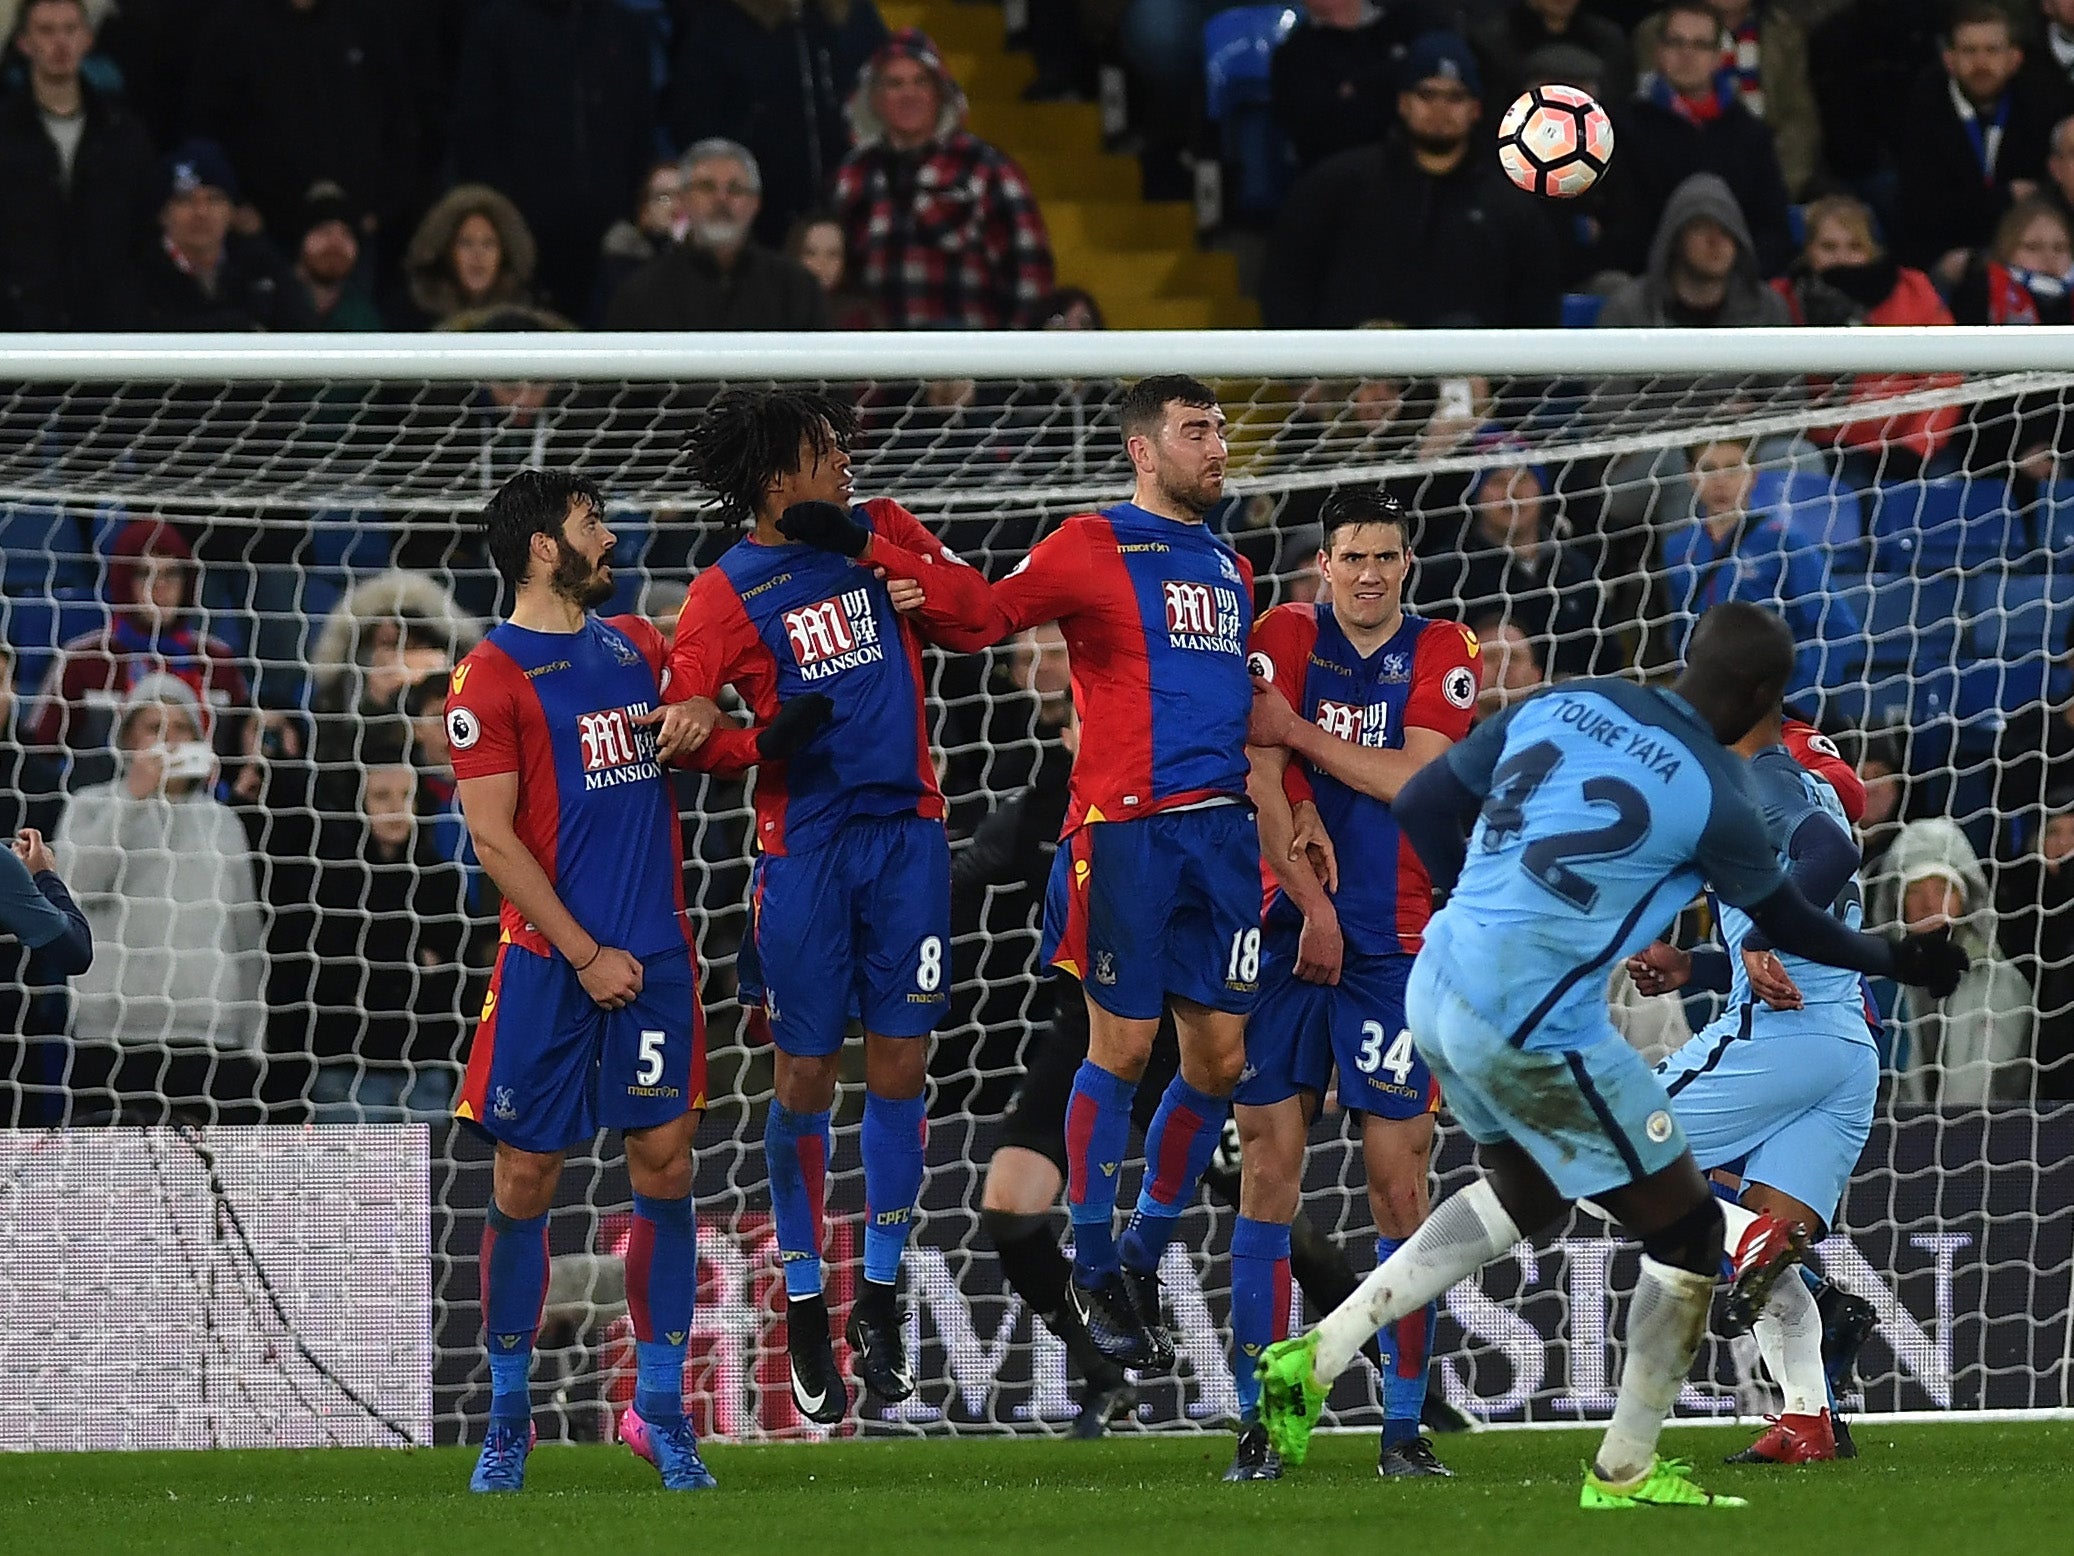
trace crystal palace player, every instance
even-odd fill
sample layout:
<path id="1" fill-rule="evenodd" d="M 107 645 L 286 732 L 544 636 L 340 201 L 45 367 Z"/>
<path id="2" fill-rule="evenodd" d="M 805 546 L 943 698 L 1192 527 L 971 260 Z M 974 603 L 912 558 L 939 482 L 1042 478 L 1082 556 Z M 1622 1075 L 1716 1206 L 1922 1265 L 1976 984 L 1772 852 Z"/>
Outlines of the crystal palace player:
<path id="1" fill-rule="evenodd" d="M 850 408 L 817 393 L 735 391 L 718 396 L 690 440 L 692 471 L 751 532 L 693 582 L 672 648 L 669 699 L 706 698 L 732 683 L 760 718 L 772 716 L 781 698 L 821 693 L 834 705 L 830 724 L 790 761 L 762 769 L 754 796 L 759 857 L 752 886 L 753 938 L 777 1060 L 764 1146 L 789 1304 L 788 1335 L 795 1403 L 822 1424 L 841 1420 L 850 1397 L 836 1366 L 823 1290 L 821 1248 L 832 1113 L 847 1022 L 858 1014 L 865 1030 L 865 1281 L 846 1330 L 864 1386 L 889 1403 L 913 1393 L 897 1302 L 897 1280 L 924 1171 L 926 1038 L 946 1010 L 949 987 L 949 847 L 926 728 L 919 636 L 985 616 L 985 584 L 902 507 L 884 498 L 850 508 Z M 944 577 L 929 603 L 910 616 L 899 612 L 878 567 Z M 660 743 L 666 756 L 710 726 L 711 703 L 667 711 Z"/>
<path id="2" fill-rule="evenodd" d="M 445 710 L 465 820 L 481 861 L 503 894 L 500 946 L 456 1113 L 496 1141 L 492 1196 L 480 1263 L 493 1388 L 490 1422 L 471 1490 L 518 1491 L 531 1439 L 528 1370 L 547 1280 L 547 1219 L 564 1153 L 606 1127 L 623 1129 L 635 1201 L 626 1284 L 639 1355 L 633 1432 L 672 1490 L 712 1486 L 682 1411 L 680 1380 L 697 1276 L 689 1149 L 705 1104 L 703 1030 L 689 920 L 684 916 L 679 829 L 669 785 L 643 721 L 660 704 L 665 643 L 651 624 L 636 615 L 600 620 L 589 609 L 611 595 L 611 535 L 596 488 L 568 475 L 527 470 L 509 480 L 484 510 L 488 549 L 514 600 L 509 616 L 455 667 Z M 733 772 L 785 751 L 827 714 L 819 699 L 802 699 L 762 732 L 720 728 L 700 748 L 698 766 Z"/>
<path id="3" fill-rule="evenodd" d="M 1262 1363 L 1262 1415 L 1278 1452 L 1299 1462 L 1327 1393 L 1365 1333 L 1414 1311 L 1586 1196 L 1597 1200 L 1641 1242 L 1644 1256 L 1626 1330 L 1627 1354 L 1611 1423 L 1581 1490 L 1585 1508 L 1739 1505 L 1695 1488 L 1684 1464 L 1655 1454 L 1660 1433 L 1694 1357 L 1724 1253 L 1724 1221 L 1659 1082 L 1611 1025 L 1604 997 L 1606 968 L 1640 949 L 1705 880 L 1786 950 L 1943 991 L 1957 986 L 1967 955 L 1943 935 L 1884 940 L 1853 932 L 1808 902 L 1780 870 L 1740 760 L 1725 749 L 1777 708 L 1794 663 L 1794 641 L 1781 619 L 1751 604 L 1727 603 L 1708 610 L 1693 633 L 1688 664 L 1672 691 L 1603 678 L 1562 683 L 1503 712 L 1406 784 L 1392 809 L 1448 902 L 1431 920 L 1406 993 L 1412 1026 L 1456 1117 L 1477 1142 L 1485 1176 L 1447 1201 L 1316 1331 L 1270 1348 Z"/>
<path id="4" fill-rule="evenodd" d="M 1091 1024 L 1089 1057 L 1076 1074 L 1067 1113 L 1068 1200 L 1076 1247 L 1068 1296 L 1104 1353 L 1128 1366 L 1171 1366 L 1174 1352 L 1162 1320 L 1158 1262 L 1216 1146 L 1243 1063 L 1243 1027 L 1259 983 L 1261 890 L 1258 832 L 1247 799 L 1246 728 L 1252 697 L 1246 666 L 1254 584 L 1249 565 L 1202 523 L 1224 492 L 1224 417 L 1208 387 L 1185 376 L 1160 376 L 1137 382 L 1120 403 L 1121 432 L 1137 479 L 1132 501 L 1068 519 L 987 595 L 990 607 L 979 627 L 950 626 L 938 636 L 947 647 L 977 648 L 1026 627 L 1057 620 L 1068 643 L 1074 700 L 1086 732 L 1073 770 L 1065 833 L 1074 878 L 1055 963 L 1083 980 Z M 1173 1002 L 1182 1062 L 1145 1137 L 1146 1171 L 1136 1212 L 1119 1248 L 1112 1221 L 1136 1087 L 1167 1003 Z M 932 609 L 964 619 L 975 574 L 968 569 L 915 566 L 889 554 L 882 565 L 922 583 Z"/>
<path id="5" fill-rule="evenodd" d="M 1412 775 L 1468 733 L 1478 695 L 1480 658 L 1475 636 L 1463 626 L 1405 615 L 1400 604 L 1408 563 L 1406 518 L 1387 494 L 1337 491 L 1323 504 L 1320 567 L 1331 605 L 1285 604 L 1265 614 L 1254 633 L 1250 664 L 1265 684 L 1252 722 L 1254 786 L 1264 857 L 1276 877 L 1264 918 L 1260 996 L 1246 1030 L 1246 1071 L 1234 1097 L 1243 1148 L 1241 1211 L 1232 1236 L 1234 1370 L 1242 1405 L 1241 1439 L 1226 1480 L 1273 1479 L 1280 1473 L 1257 1414 L 1256 1359 L 1286 1323 L 1291 1222 L 1297 1210 L 1308 1127 L 1336 1070 L 1340 1104 L 1359 1114 L 1379 1263 L 1423 1222 L 1438 1089 L 1406 1026 L 1403 991 L 1430 911 L 1431 882 L 1391 816 L 1389 803 Z M 1447 1475 L 1420 1430 L 1437 1304 L 1431 1301 L 1381 1333 L 1385 1414 L 1379 1469 L 1386 1476 Z M 1289 856 L 1294 823 L 1285 782 L 1301 779 L 1345 868 L 1330 895 L 1305 859 Z"/>

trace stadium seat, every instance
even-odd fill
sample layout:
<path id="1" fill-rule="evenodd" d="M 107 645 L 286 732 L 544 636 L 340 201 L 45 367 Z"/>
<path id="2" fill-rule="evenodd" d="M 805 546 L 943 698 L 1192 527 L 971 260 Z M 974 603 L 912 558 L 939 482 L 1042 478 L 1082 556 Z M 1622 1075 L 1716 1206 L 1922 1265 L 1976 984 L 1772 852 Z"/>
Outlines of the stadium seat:
<path id="1" fill-rule="evenodd" d="M 333 572 L 372 573 L 388 568 L 396 545 L 396 531 L 379 509 L 338 508 L 321 510 L 311 515 L 307 539 L 303 548 L 306 564 L 314 569 Z"/>
<path id="2" fill-rule="evenodd" d="M 633 510 L 615 510 L 608 519 L 617 542 L 609 559 L 616 579 L 613 597 L 599 610 L 602 615 L 637 613 L 648 576 L 642 565 L 654 534 L 650 515 Z"/>
<path id="3" fill-rule="evenodd" d="M 1588 329 L 1594 327 L 1606 301 L 1603 295 L 1595 293 L 1568 293 L 1562 298 L 1561 326 L 1570 329 Z"/>
<path id="4" fill-rule="evenodd" d="M 1919 667 L 1927 670 L 1957 664 L 1960 653 L 1961 589 L 1959 577 L 1948 573 L 1919 577 L 1911 575 L 1874 575 L 1865 623 L 1870 641 L 1870 664 L 1881 667 Z"/>
<path id="5" fill-rule="evenodd" d="M 2028 525 L 2009 505 L 2007 488 L 2002 483 L 1953 477 L 1881 485 L 1874 490 L 1871 532 L 1874 566 L 1883 572 L 1991 565 L 2029 550 Z"/>
<path id="6" fill-rule="evenodd" d="M 1779 515 L 1794 535 L 1810 544 L 1836 552 L 1859 547 L 1865 538 L 1863 507 L 1858 492 L 1839 478 L 1825 471 L 1771 468 L 1757 473 L 1749 506 Z"/>
<path id="7" fill-rule="evenodd" d="M 2036 537 L 2039 548 L 2052 556 L 2065 556 L 2074 551 L 2074 480 L 2056 479 L 2044 484 L 2041 489 L 2035 517 Z"/>
<path id="8" fill-rule="evenodd" d="M 0 503 L 0 582 L 9 594 L 40 593 L 66 588 L 91 587 L 95 571 L 86 536 L 74 515 L 54 503 Z"/>
<path id="9" fill-rule="evenodd" d="M 1220 157 L 1226 173 L 1225 213 L 1258 222 L 1276 213 L 1294 176 L 1293 156 L 1271 113 L 1269 72 L 1272 54 L 1296 23 L 1297 10 L 1281 5 L 1235 7 L 1210 17 L 1203 27 L 1206 115 L 1220 130 Z"/>
<path id="10" fill-rule="evenodd" d="M 101 628 L 108 618 L 104 605 L 79 591 L 64 591 L 57 595 L 13 596 L 0 597 L 0 628 L 16 655 L 16 686 L 26 693 L 40 687 L 59 648 L 66 642 Z"/>
<path id="11" fill-rule="evenodd" d="M 2047 660 L 2036 656 L 2014 662 L 1976 660 L 1960 671 L 1955 709 L 1964 742 L 1970 745 L 1990 744 L 2006 724 L 2007 717 L 2047 696 L 2049 668 Z"/>

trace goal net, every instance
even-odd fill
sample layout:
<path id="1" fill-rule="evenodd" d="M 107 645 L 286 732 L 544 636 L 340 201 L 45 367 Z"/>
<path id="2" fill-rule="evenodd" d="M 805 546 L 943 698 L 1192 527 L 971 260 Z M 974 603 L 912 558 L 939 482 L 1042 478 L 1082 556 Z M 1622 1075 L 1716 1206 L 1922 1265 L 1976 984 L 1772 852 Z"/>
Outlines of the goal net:
<path id="1" fill-rule="evenodd" d="M 1871 1411 L 2066 1408 L 2074 1379 L 2074 887 L 2068 629 L 2074 615 L 2074 376 L 2052 331 L 720 338 L 691 350 L 630 337 L 9 341 L 0 399 L 0 622 L 10 658 L 8 825 L 43 827 L 97 936 L 96 966 L 66 991 L 39 986 L 15 948 L 0 946 L 1 1215 L 7 1375 L 33 1382 L 0 1413 L 0 1447 L 157 1441 L 142 1423 L 172 1404 L 194 1442 L 450 1441 L 476 1433 L 488 1400 L 475 1272 L 490 1158 L 447 1114 L 494 948 L 494 891 L 466 846 L 438 715 L 448 670 L 497 616 L 498 591 L 472 520 L 494 487 L 524 465 L 572 466 L 604 487 L 617 537 L 615 611 L 646 613 L 668 630 L 688 579 L 736 539 L 686 478 L 683 435 L 725 383 L 814 381 L 859 407 L 859 493 L 895 497 L 996 578 L 1064 516 L 1129 494 L 1115 406 L 1129 376 L 1182 369 L 1212 381 L 1230 418 L 1229 496 L 1209 521 L 1254 564 L 1261 606 L 1318 597 L 1319 506 L 1334 488 L 1385 486 L 1416 521 L 1412 608 L 1469 622 L 1483 643 L 1486 711 L 1554 677 L 1667 672 L 1698 609 L 1725 597 L 1775 602 L 1802 645 L 1792 696 L 1866 775 L 1869 919 L 1891 925 L 1947 884 L 1982 971 L 1942 1008 L 1883 991 L 1885 1074 L 1875 1135 L 1819 1266 L 1879 1314 L 1849 1405 Z M 972 656 L 928 655 L 929 716 L 957 855 L 955 997 L 930 1061 L 931 1161 L 906 1279 L 919 1394 L 844 1431 L 1063 1431 L 1080 1388 L 1063 1351 L 1005 1289 L 976 1213 L 999 1118 L 1051 1005 L 1034 965 L 1045 851 L 1013 828 L 1016 798 L 1061 762 L 1062 651 L 1040 636 Z M 741 783 L 680 778 L 687 884 L 706 970 L 712 1105 L 697 1152 L 702 1277 L 688 1378 L 702 1435 L 814 1436 L 792 1407 L 761 1141 L 772 1067 L 735 1003 L 751 830 Z M 1584 1216 L 1448 1294 L 1434 1392 L 1490 1422 L 1591 1420 L 1607 1414 L 1634 1248 Z M 534 1390 L 543 1434 L 596 1439 L 632 1386 L 622 1266 L 631 1191 L 610 1137 L 568 1163 Z M 1165 1272 L 1182 1362 L 1140 1390 L 1143 1429 L 1215 1426 L 1235 1408 L 1226 1319 L 1230 1208 L 1207 1200 L 1188 1216 Z M 1304 1208 L 1365 1274 L 1373 1242 L 1354 1131 L 1330 1110 L 1314 1131 Z M 830 1187 L 830 1302 L 847 1302 L 861 1249 L 860 1066 L 845 1070 Z M 1696 1417 L 1776 1409 L 1751 1350 L 1710 1340 L 1680 1406 Z M 152 1353 L 183 1359 L 78 1405 L 96 1336 L 77 1311 L 153 1329 Z M 1712 1012 L 1626 994 L 1618 1007 L 1634 1042 L 1658 1051 Z M 1359 1368 L 1333 1398 L 1340 1425 L 1377 1423 L 1377 1381 Z M 1469 1148 L 1444 1118 L 1436 1192 L 1467 1182 Z M 110 1256 L 111 1241 L 149 1252 L 151 1280 Z"/>

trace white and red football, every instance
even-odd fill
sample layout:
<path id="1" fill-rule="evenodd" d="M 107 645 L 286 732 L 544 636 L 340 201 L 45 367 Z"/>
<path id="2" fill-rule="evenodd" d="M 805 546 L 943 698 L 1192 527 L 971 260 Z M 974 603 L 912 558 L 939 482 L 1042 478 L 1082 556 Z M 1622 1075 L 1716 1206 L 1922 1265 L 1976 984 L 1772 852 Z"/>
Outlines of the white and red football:
<path id="1" fill-rule="evenodd" d="M 1529 89 L 1510 106 L 1500 121 L 1498 153 L 1501 166 L 1511 182 L 1529 193 L 1552 198 L 1572 198 L 1588 191 L 1605 171 L 1613 153 L 1614 137 L 1609 115 L 1591 96 L 1574 87 L 1552 84 Z"/>

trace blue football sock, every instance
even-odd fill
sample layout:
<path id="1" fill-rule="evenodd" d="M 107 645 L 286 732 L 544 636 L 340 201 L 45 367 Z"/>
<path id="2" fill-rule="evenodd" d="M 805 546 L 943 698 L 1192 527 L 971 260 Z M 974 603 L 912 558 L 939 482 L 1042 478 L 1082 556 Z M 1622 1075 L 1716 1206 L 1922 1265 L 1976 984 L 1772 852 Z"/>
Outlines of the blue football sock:
<path id="1" fill-rule="evenodd" d="M 1284 1332 L 1289 1308 L 1291 1230 L 1288 1225 L 1254 1220 L 1241 1215 L 1236 1221 L 1230 1243 L 1231 1287 L 1231 1320 L 1234 1344 L 1234 1374 L 1243 1422 L 1257 1421 L 1260 1385 L 1256 1369 L 1261 1352 Z"/>
<path id="2" fill-rule="evenodd" d="M 666 1425 L 681 1418 L 684 1359 L 697 1288 L 696 1222 L 692 1198 L 656 1199 L 637 1193 L 633 1196 L 634 1218 L 625 1260 L 627 1297 L 637 1348 L 636 1410 L 644 1420 Z"/>
<path id="3" fill-rule="evenodd" d="M 1431 1350 L 1437 1323 L 1437 1302 L 1430 1302 L 1377 1333 L 1384 1366 L 1382 1387 L 1385 1419 L 1382 1440 L 1385 1447 L 1407 1442 L 1421 1435 L 1421 1418 L 1427 1393 Z M 1375 1257 L 1379 1266 L 1402 1245 L 1404 1239 L 1378 1238 Z"/>
<path id="4" fill-rule="evenodd" d="M 1146 1169 L 1136 1210 L 1120 1246 L 1121 1261 L 1137 1271 L 1155 1271 L 1183 1211 L 1193 1201 L 1202 1173 L 1214 1153 L 1230 1109 L 1229 1098 L 1212 1097 L 1195 1089 L 1177 1074 L 1168 1087 L 1145 1137 Z"/>
<path id="5" fill-rule="evenodd" d="M 1117 1268 L 1114 1217 L 1123 1154 L 1127 1145 L 1135 1085 L 1086 1060 L 1076 1073 L 1066 1115 L 1066 1144 L 1069 1216 L 1073 1227 L 1075 1276 L 1090 1286 Z"/>
<path id="6" fill-rule="evenodd" d="M 825 1182 L 832 1141 L 831 1112 L 794 1113 L 773 1100 L 768 1113 L 765 1132 L 765 1151 L 774 1225 L 781 1254 L 788 1300 L 799 1300 L 821 1296 L 823 1279 L 822 1259 Z"/>
<path id="7" fill-rule="evenodd" d="M 862 1123 L 861 1142 L 867 1214 L 864 1235 L 864 1272 L 866 1280 L 883 1285 L 896 1283 L 913 1222 L 912 1210 L 921 1188 L 925 1164 L 927 1123 L 925 1098 L 891 1099 L 867 1091 Z"/>
<path id="8" fill-rule="evenodd" d="M 531 1421 L 529 1372 L 548 1277 L 547 1214 L 522 1219 L 509 1216 L 493 1203 L 488 1212 L 480 1250 L 481 1295 L 492 1384 L 491 1419 L 506 1423 Z"/>

